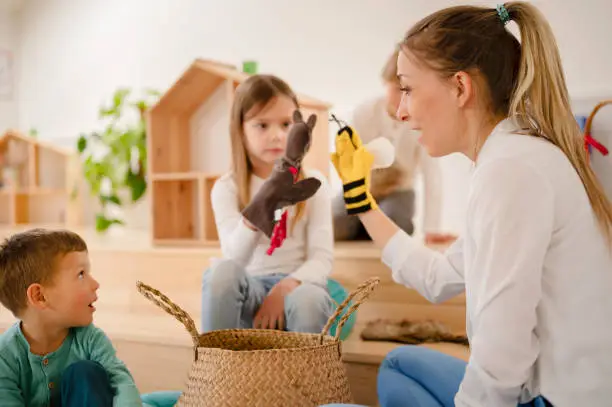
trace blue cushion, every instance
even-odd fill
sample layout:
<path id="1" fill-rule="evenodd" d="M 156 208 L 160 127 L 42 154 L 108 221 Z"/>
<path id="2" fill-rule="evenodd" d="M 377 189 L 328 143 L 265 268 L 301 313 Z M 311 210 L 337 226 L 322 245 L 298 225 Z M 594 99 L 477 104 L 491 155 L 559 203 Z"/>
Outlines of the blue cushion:
<path id="1" fill-rule="evenodd" d="M 141 395 L 141 399 L 145 407 L 173 407 L 177 402 L 181 394 L 181 391 L 156 391 L 158 392 L 147 393 Z"/>
<path id="2" fill-rule="evenodd" d="M 335 279 L 328 278 L 328 283 L 327 285 L 328 291 L 332 299 L 339 305 L 347 298 L 348 294 L 347 290 L 339 283 Z M 342 328 L 342 331 L 340 335 L 340 340 L 345 340 L 350 334 L 355 323 L 357 311 L 354 311 L 349 317 Z M 331 336 L 335 336 L 338 322 L 341 317 L 346 314 L 347 309 L 352 303 L 351 301 L 334 322 L 331 327 L 329 333 Z"/>

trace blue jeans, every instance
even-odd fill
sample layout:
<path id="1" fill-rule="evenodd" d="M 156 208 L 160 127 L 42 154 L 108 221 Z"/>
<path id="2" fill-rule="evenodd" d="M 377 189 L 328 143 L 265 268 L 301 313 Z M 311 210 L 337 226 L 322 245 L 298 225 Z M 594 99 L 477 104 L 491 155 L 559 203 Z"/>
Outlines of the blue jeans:
<path id="1" fill-rule="evenodd" d="M 466 366 L 465 361 L 425 347 L 408 345 L 396 348 L 387 355 L 380 366 L 377 382 L 377 389 L 380 407 L 454 407 L 454 399 L 464 375 Z M 544 399 L 540 397 L 528 403 L 518 407 L 546 407 L 552 405 Z M 324 407 L 341 406 L 357 406 L 346 404 L 328 404 Z"/>
<path id="2" fill-rule="evenodd" d="M 202 332 L 206 332 L 219 329 L 243 328 L 252 328 L 254 317 L 259 307 L 272 287 L 287 275 L 281 274 L 262 276 L 248 276 L 243 267 L 230 260 L 222 260 L 204 273 L 202 287 L 202 313 L 201 328 Z M 285 298 L 285 329 L 294 332 L 317 333 L 321 332 L 326 323 L 336 309 L 325 287 L 303 282 Z"/>
<path id="3" fill-rule="evenodd" d="M 62 374 L 61 381 L 61 388 L 57 395 L 51 402 L 51 407 L 79 407 L 83 406 L 94 407 L 112 407 L 114 394 L 109 377 L 106 371 L 99 363 L 86 360 L 82 360 L 74 363 L 67 367 Z"/>

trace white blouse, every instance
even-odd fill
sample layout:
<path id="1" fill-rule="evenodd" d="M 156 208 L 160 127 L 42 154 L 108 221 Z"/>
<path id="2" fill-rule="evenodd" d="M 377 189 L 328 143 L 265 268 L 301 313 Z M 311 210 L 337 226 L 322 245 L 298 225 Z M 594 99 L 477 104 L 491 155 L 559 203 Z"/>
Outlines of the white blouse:
<path id="1" fill-rule="evenodd" d="M 544 139 L 518 134 L 513 122 L 506 118 L 495 128 L 480 153 L 473 173 L 464 235 L 443 254 L 424 247 L 402 231 L 397 232 L 383 249 L 383 260 L 391 269 L 395 281 L 415 289 L 430 301 L 440 302 L 466 291 L 467 333 L 470 340 L 471 354 L 464 379 L 455 400 L 458 407 L 513 407 L 541 394 L 556 407 L 590 406 L 612 406 L 612 251 L 600 230 L 581 181 L 565 155 L 556 147 Z"/>

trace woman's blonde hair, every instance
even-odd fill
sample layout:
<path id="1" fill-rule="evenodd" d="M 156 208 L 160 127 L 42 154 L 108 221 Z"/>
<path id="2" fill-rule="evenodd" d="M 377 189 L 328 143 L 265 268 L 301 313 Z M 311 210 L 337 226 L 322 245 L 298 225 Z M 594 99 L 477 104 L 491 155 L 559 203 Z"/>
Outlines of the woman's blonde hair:
<path id="1" fill-rule="evenodd" d="M 561 149 L 568 158 L 581 179 L 601 229 L 608 242 L 612 247 L 612 206 L 589 163 L 579 126 L 573 115 L 559 52 L 552 29 L 542 14 L 534 5 L 521 1 L 506 2 L 498 15 L 497 9 L 472 6 L 457 6 L 441 10 L 421 20 L 406 35 L 400 46 L 416 56 L 429 67 L 446 76 L 450 76 L 460 71 L 475 73 L 482 76 L 487 86 L 485 91 L 492 114 L 496 116 L 512 116 L 519 120 L 522 127 L 529 129 L 530 134 L 545 138 Z M 510 19 L 519 26 L 521 42 L 504 26 Z"/>
<path id="2" fill-rule="evenodd" d="M 296 108 L 299 108 L 299 103 L 296 95 L 287 83 L 281 79 L 273 75 L 258 74 L 249 77 L 237 87 L 234 95 L 230 118 L 230 132 L 232 155 L 232 173 L 238 189 L 239 209 L 243 210 L 251 200 L 250 184 L 253 167 L 247 151 L 244 132 L 244 122 L 261 111 L 269 103 L 279 96 L 289 97 L 294 103 Z M 305 203 L 300 201 L 296 206 L 296 211 L 291 226 L 291 230 L 303 214 Z M 300 169 L 299 180 L 304 178 L 303 169 Z"/>

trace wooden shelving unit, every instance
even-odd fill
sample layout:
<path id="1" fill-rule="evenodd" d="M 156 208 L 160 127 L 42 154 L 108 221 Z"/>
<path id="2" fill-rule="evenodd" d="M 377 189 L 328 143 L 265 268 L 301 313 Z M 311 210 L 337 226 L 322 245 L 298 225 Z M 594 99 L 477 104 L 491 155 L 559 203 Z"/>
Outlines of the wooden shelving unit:
<path id="1" fill-rule="evenodd" d="M 234 92 L 237 86 L 249 76 L 231 66 L 210 60 L 196 59 L 151 109 L 147 113 L 147 132 L 148 176 L 151 193 L 152 211 L 152 240 L 155 245 L 196 245 L 217 244 L 218 239 L 210 201 L 210 193 L 216 179 L 230 169 L 231 153 L 229 131 L 229 116 Z M 328 122 L 330 105 L 303 95 L 297 95 L 304 115 L 316 114 L 318 119 L 313 136 L 313 142 L 309 153 L 305 160 L 305 166 L 317 169 L 327 176 L 329 171 L 329 135 Z"/>
<path id="2" fill-rule="evenodd" d="M 11 226 L 28 224 L 37 225 L 61 225 L 72 226 L 79 223 L 79 198 L 71 199 L 76 173 L 76 155 L 52 145 L 24 135 L 15 130 L 9 130 L 0 137 L 0 225 Z"/>

